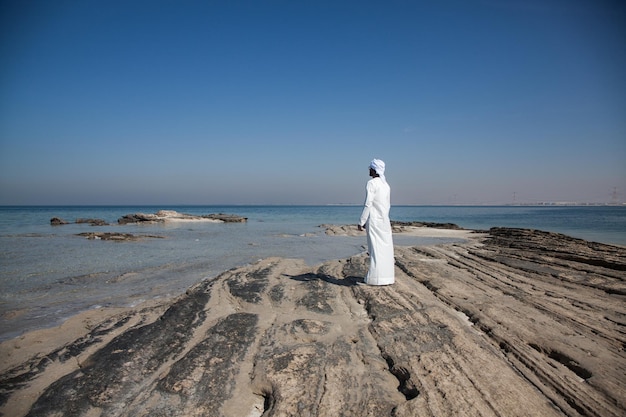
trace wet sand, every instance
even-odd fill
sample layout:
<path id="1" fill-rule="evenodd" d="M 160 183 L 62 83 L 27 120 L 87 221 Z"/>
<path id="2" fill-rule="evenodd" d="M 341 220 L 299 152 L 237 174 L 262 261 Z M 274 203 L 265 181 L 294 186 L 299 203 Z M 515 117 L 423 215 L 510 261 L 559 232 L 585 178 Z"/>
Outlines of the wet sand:
<path id="1" fill-rule="evenodd" d="M 384 287 L 360 286 L 368 261 L 366 253 L 312 267 L 297 259 L 271 258 L 231 270 L 195 286 L 176 299 L 127 309 L 92 310 L 72 318 L 58 328 L 33 332 L 0 344 L 0 410 L 3 416 L 340 416 L 622 416 L 626 414 L 626 249 L 543 232 L 513 229 L 493 229 L 488 233 L 442 229 L 406 227 L 396 233 L 466 238 L 466 242 L 422 247 L 396 247 L 396 284 Z M 328 227 L 328 234 L 357 234 L 351 227 Z"/>

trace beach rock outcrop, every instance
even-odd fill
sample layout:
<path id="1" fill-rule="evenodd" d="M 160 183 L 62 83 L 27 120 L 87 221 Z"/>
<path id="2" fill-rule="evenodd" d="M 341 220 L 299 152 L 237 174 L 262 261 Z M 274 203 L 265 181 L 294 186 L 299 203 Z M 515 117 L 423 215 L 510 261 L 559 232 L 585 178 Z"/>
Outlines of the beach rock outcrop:
<path id="1" fill-rule="evenodd" d="M 105 226 L 109 224 L 104 220 L 102 219 L 85 218 L 79 218 L 74 222 L 77 224 L 89 224 L 93 226 Z"/>
<path id="2" fill-rule="evenodd" d="M 626 248 L 594 244 L 544 232 L 493 229 L 488 236 L 478 235 L 466 242 L 432 246 L 396 247 L 396 284 L 384 287 L 361 285 L 369 261 L 365 254 L 312 267 L 299 260 L 272 258 L 229 271 L 195 285 L 183 295 L 168 303 L 129 310 L 109 317 L 85 330 L 83 336 L 23 361 L 12 361 L 19 342 L 1 344 L 5 361 L 0 379 L 0 411 L 5 416 L 237 416 L 258 417 L 299 416 L 446 417 L 459 415 L 560 417 L 570 416 L 620 417 L 626 415 L 626 361 L 624 331 L 626 324 L 626 278 L 622 266 L 626 258 Z"/>
<path id="3" fill-rule="evenodd" d="M 128 214 L 118 218 L 117 223 L 121 225 L 143 223 L 159 223 L 179 221 L 201 221 L 221 223 L 243 223 L 247 221 L 247 217 L 231 214 L 217 213 L 202 215 L 194 215 L 182 213 L 171 210 L 161 210 L 155 213 L 138 213 Z M 104 226 L 109 225 L 105 220 L 88 218 L 79 218 L 75 220 L 75 224 L 90 224 L 93 226 Z M 58 217 L 52 217 L 49 223 L 54 226 L 61 225 L 70 224 L 70 223 Z"/>
<path id="4" fill-rule="evenodd" d="M 227 223 L 244 223 L 247 221 L 247 217 L 240 216 L 232 214 L 216 213 L 214 214 L 203 215 L 199 217 L 206 218 L 221 221 Z"/>
<path id="5" fill-rule="evenodd" d="M 51 218 L 50 223 L 52 226 L 65 225 L 70 223 L 58 217 L 53 217 L 54 218 Z"/>
<path id="6" fill-rule="evenodd" d="M 424 229 L 431 229 L 425 234 L 431 234 L 432 229 L 437 229 L 440 235 L 449 232 L 464 231 L 473 232 L 462 228 L 455 224 L 451 223 L 414 222 L 391 221 L 392 232 L 395 234 L 424 234 Z M 357 224 L 346 225 L 320 224 L 319 227 L 325 229 L 325 234 L 329 235 L 344 236 L 358 236 L 365 235 L 365 231 L 359 231 Z"/>
<path id="7" fill-rule="evenodd" d="M 128 214 L 121 217 L 117 220 L 118 224 L 122 225 L 136 223 L 151 223 L 164 222 L 164 218 L 160 218 L 155 214 L 136 213 L 132 214 Z"/>
<path id="8" fill-rule="evenodd" d="M 75 224 L 90 224 L 93 226 L 104 226 L 109 224 L 101 219 L 83 218 L 79 218 L 75 220 Z M 70 223 L 58 217 L 53 217 L 50 221 L 51 225 L 55 226 L 58 225 L 65 225 Z"/>
<path id="9" fill-rule="evenodd" d="M 99 240 L 122 241 L 135 241 L 147 238 L 163 238 L 163 236 L 151 235 L 137 235 L 125 233 L 119 233 L 103 232 L 99 233 L 95 232 L 78 233 L 77 236 L 85 237 L 90 240 Z"/>
<path id="10" fill-rule="evenodd" d="M 411 222 L 401 221 L 395 221 L 391 221 L 392 228 L 399 229 L 405 227 L 428 227 L 432 228 L 443 229 L 462 230 L 462 228 L 456 224 L 452 223 L 427 222 L 409 221 Z"/>
<path id="11" fill-rule="evenodd" d="M 197 215 L 186 214 L 171 210 L 161 210 L 153 214 L 139 213 L 129 214 L 125 215 L 118 219 L 118 224 L 122 225 L 132 223 L 158 223 L 172 221 L 206 221 L 223 223 L 224 222 L 232 223 L 235 222 L 246 222 L 248 218 L 231 214 L 225 214 L 221 213 L 217 214 Z"/>

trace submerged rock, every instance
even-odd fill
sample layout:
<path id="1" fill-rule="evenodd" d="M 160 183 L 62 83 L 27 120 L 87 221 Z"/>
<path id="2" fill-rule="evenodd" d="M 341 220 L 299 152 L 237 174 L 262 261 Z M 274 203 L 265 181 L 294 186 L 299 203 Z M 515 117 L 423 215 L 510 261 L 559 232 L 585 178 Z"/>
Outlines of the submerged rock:
<path id="1" fill-rule="evenodd" d="M 93 232 L 78 233 L 77 236 L 84 237 L 91 240 L 100 240 L 123 241 L 134 241 L 146 238 L 163 238 L 163 236 L 149 235 L 136 235 L 125 233 L 115 233 L 103 232 L 99 233 Z"/>
<path id="2" fill-rule="evenodd" d="M 247 217 L 240 216 L 232 214 L 216 213 L 218 214 L 210 214 L 201 216 L 202 218 L 206 218 L 210 219 L 217 220 L 227 223 L 243 223 L 247 221 Z"/>
<path id="3" fill-rule="evenodd" d="M 100 219 L 84 218 L 79 218 L 74 222 L 77 224 L 90 224 L 93 226 L 105 226 L 109 224 L 104 220 Z"/>
<path id="4" fill-rule="evenodd" d="M 75 224 L 90 224 L 93 226 L 104 226 L 109 224 L 101 219 L 83 218 L 79 218 L 75 220 Z M 71 223 L 57 217 L 53 217 L 50 221 L 51 225 L 65 225 Z"/>

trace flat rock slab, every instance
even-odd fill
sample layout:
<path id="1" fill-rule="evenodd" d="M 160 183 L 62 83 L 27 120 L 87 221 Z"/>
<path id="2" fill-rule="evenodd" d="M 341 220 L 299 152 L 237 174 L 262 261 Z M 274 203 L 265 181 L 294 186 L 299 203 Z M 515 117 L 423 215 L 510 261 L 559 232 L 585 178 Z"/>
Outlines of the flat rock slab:
<path id="1" fill-rule="evenodd" d="M 217 213 L 204 215 L 194 215 L 181 213 L 171 210 L 161 210 L 153 214 L 139 213 L 129 214 L 125 215 L 118 219 L 118 224 L 122 225 L 138 223 L 154 223 L 177 222 L 196 222 L 201 221 L 205 222 L 226 223 L 242 223 L 247 221 L 248 218 L 232 214 Z"/>
<path id="2" fill-rule="evenodd" d="M 102 232 L 83 232 L 76 235 L 91 240 L 99 240 L 122 241 L 133 241 L 140 240 L 148 238 L 164 238 L 163 236 L 151 235 L 141 234 L 143 235 L 137 235 L 126 233 Z"/>
<path id="3" fill-rule="evenodd" d="M 369 261 L 364 254 L 311 268 L 300 260 L 273 258 L 226 272 L 214 279 L 203 281 L 172 302 L 122 312 L 90 325 L 82 336 L 19 361 L 18 340 L 2 343 L 1 411 L 3 416 L 339 416 L 624 416 L 626 412 L 626 364 L 624 329 L 626 314 L 624 271 L 626 249 L 529 231 L 498 229 L 464 243 L 396 249 L 396 284 L 384 287 L 360 285 Z"/>

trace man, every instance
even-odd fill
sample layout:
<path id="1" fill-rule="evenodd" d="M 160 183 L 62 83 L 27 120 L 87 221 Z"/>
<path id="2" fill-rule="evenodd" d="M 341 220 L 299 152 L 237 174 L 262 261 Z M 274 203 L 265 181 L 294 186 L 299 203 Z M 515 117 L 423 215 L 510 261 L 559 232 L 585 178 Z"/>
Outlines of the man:
<path id="1" fill-rule="evenodd" d="M 366 197 L 363 210 L 359 221 L 358 230 L 366 230 L 370 259 L 370 264 L 365 283 L 369 285 L 386 285 L 393 284 L 395 279 L 394 268 L 395 263 L 394 256 L 391 226 L 389 218 L 390 204 L 390 187 L 387 183 L 384 175 L 385 164 L 382 160 L 373 159 L 369 167 L 369 175 L 373 178 L 368 181 L 366 188 Z"/>

